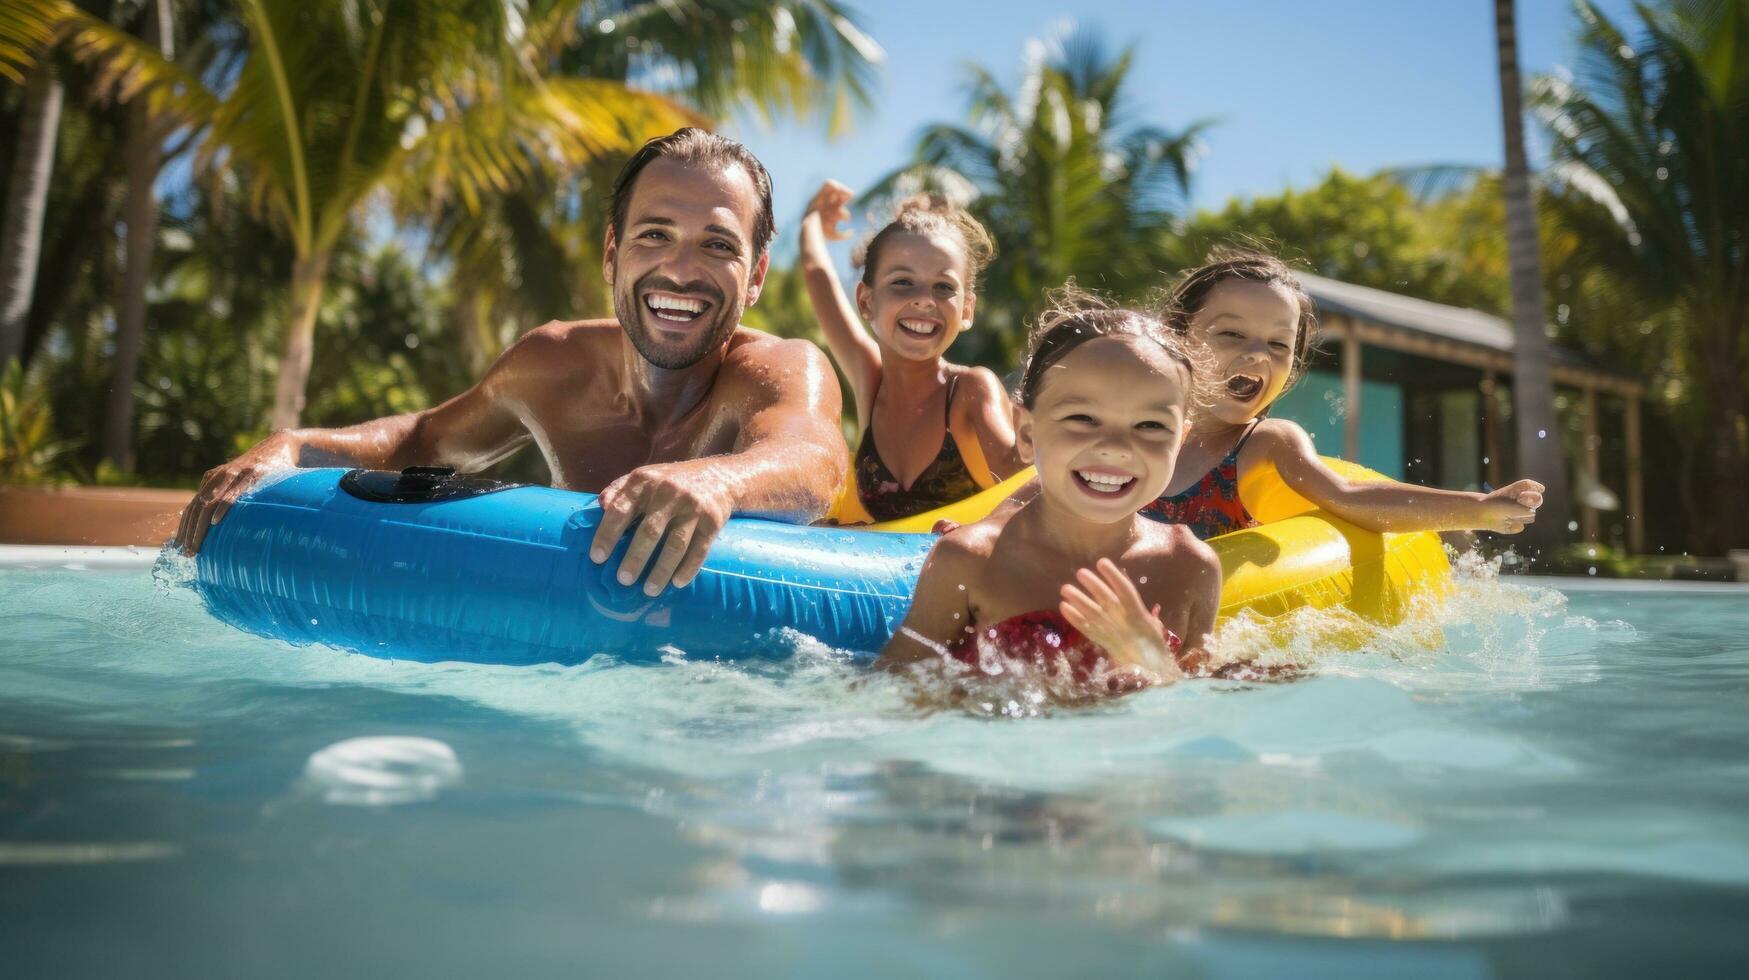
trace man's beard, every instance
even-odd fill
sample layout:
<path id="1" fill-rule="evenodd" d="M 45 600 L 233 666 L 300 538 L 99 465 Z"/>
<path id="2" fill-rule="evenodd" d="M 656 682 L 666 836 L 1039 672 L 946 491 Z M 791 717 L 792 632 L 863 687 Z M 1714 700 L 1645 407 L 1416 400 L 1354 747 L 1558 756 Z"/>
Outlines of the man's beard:
<path id="1" fill-rule="evenodd" d="M 622 327 L 641 357 L 656 367 L 669 370 L 683 369 L 696 364 L 722 345 L 738 325 L 741 310 L 740 303 L 731 308 L 717 286 L 703 282 L 683 284 L 651 272 L 625 288 L 616 288 L 614 294 L 615 313 Z M 653 290 L 704 296 L 711 305 L 701 316 L 711 318 L 707 324 L 692 323 L 684 326 L 692 333 L 691 339 L 678 345 L 660 340 L 657 331 L 663 329 L 652 311 L 647 308 L 640 297 Z"/>

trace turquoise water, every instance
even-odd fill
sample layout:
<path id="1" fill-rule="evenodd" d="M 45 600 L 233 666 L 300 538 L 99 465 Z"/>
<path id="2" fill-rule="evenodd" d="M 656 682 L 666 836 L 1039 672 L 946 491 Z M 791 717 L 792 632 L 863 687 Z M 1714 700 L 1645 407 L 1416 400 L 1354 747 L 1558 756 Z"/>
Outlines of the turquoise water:
<path id="1" fill-rule="evenodd" d="M 1313 621 L 1289 653 L 1312 663 L 1311 677 L 1283 685 L 1192 682 L 1085 710 L 1043 711 L 1019 691 L 946 712 L 915 709 L 910 691 L 805 643 L 794 662 L 745 667 L 689 662 L 540 669 L 399 663 L 251 638 L 210 620 L 185 588 L 158 588 L 145 570 L 0 569 L 0 958 L 5 976 L 1192 976 L 1473 977 L 1739 974 L 1749 959 L 1749 592 L 1560 592 L 1471 571 L 1443 618 L 1445 645 L 1429 649 L 1407 634 L 1377 634 L 1363 653 L 1324 653 Z"/>

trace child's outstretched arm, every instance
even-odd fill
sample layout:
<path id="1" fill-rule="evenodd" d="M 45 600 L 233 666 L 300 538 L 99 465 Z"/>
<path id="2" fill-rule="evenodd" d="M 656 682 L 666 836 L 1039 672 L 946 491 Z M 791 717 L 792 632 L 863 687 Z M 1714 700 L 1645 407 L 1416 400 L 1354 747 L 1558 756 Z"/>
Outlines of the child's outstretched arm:
<path id="1" fill-rule="evenodd" d="M 883 648 L 874 665 L 876 669 L 893 670 L 918 662 L 945 658 L 948 647 L 971 627 L 968 576 L 975 571 L 978 556 L 967 547 L 964 538 L 968 531 L 961 529 L 945 535 L 936 542 L 919 575 L 912 605 L 900 627 Z"/>
<path id="2" fill-rule="evenodd" d="M 860 426 L 866 427 L 880 376 L 882 354 L 864 327 L 855 306 L 841 285 L 827 245 L 828 240 L 842 240 L 849 235 L 837 226 L 849 220 L 848 206 L 854 195 L 845 185 L 828 179 L 814 197 L 802 221 L 800 237 L 800 263 L 810 302 L 833 357 L 851 384 Z"/>
<path id="3" fill-rule="evenodd" d="M 1093 569 L 1083 568 L 1076 573 L 1076 583 L 1062 586 L 1059 610 L 1069 623 L 1103 649 L 1119 664 L 1140 669 L 1152 677 L 1155 682 L 1168 682 L 1183 675 L 1165 636 L 1158 605 L 1148 608 L 1129 576 L 1110 559 L 1100 559 Z"/>
<path id="4" fill-rule="evenodd" d="M 1488 493 L 1436 489 L 1387 480 L 1363 482 L 1348 480 L 1330 469 L 1318 456 L 1311 440 L 1300 426 L 1284 420 L 1272 420 L 1260 426 L 1252 442 L 1267 455 L 1289 487 L 1327 511 L 1359 527 L 1377 532 L 1483 530 L 1515 535 L 1533 521 L 1542 502 L 1544 487 L 1533 480 L 1521 480 Z"/>

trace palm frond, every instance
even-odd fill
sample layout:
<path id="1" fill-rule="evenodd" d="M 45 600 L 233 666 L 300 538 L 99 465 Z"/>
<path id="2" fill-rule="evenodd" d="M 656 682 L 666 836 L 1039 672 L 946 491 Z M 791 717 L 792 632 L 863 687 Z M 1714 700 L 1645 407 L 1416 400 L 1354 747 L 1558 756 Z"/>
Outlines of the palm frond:
<path id="1" fill-rule="evenodd" d="M 202 127 L 213 123 L 220 101 L 198 76 L 166 58 L 154 47 L 91 16 L 75 13 L 66 20 L 67 46 L 72 56 L 93 69 L 91 96 L 125 102 L 144 97 L 153 114 L 168 116 L 187 126 Z"/>
<path id="2" fill-rule="evenodd" d="M 383 165 L 386 173 L 403 175 L 395 180 L 403 198 L 423 199 L 427 208 L 440 207 L 453 193 L 470 212 L 479 212 L 486 197 L 508 193 L 538 172 L 560 178 L 605 155 L 630 153 L 648 139 L 684 126 L 706 124 L 706 119 L 667 98 L 602 79 L 567 78 L 518 87 L 510 93 L 452 103 L 442 120 L 411 139 L 404 155 Z"/>
<path id="3" fill-rule="evenodd" d="M 0 6 L 0 75 L 17 84 L 23 84 L 26 73 L 36 65 L 39 56 L 54 40 L 57 30 L 77 12 L 67 0 L 5 0 Z"/>
<path id="4" fill-rule="evenodd" d="M 548 17 L 539 29 L 555 67 L 562 73 L 618 80 L 688 102 L 707 115 L 720 117 L 742 110 L 760 118 L 825 116 L 830 133 L 841 131 L 857 109 L 868 104 L 877 67 L 885 54 L 860 26 L 850 8 L 836 0 L 654 0 L 650 2 L 601 2 L 582 5 L 575 24 L 557 30 Z"/>

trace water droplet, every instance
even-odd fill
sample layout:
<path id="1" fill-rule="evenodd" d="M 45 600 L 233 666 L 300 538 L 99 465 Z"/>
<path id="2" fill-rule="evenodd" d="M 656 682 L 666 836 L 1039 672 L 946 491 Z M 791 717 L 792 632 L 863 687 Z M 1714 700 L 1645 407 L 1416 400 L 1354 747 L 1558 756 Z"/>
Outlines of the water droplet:
<path id="1" fill-rule="evenodd" d="M 1538 439 L 1546 438 L 1547 433 L 1546 430 L 1538 429 Z"/>

